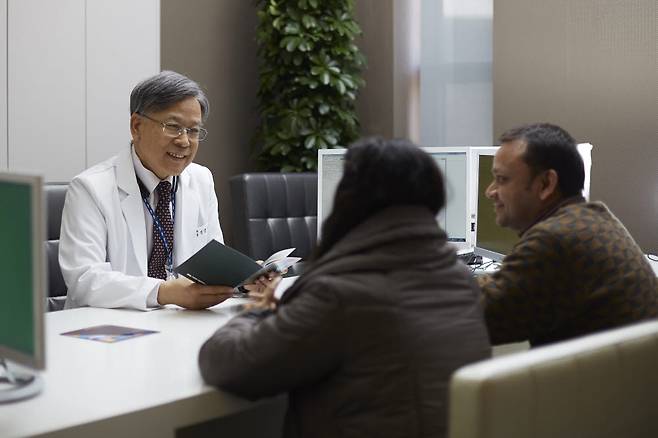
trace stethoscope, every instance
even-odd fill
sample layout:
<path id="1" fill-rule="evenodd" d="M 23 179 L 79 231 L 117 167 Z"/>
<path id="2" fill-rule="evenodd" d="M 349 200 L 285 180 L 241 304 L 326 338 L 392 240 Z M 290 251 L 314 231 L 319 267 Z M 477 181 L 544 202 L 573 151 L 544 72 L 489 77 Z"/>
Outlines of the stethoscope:
<path id="1" fill-rule="evenodd" d="M 150 194 L 141 181 L 138 180 L 142 197 L 142 200 L 149 213 L 158 232 L 160 239 L 164 246 L 165 251 L 167 255 L 165 266 L 166 273 L 168 279 L 177 277 L 173 270 L 173 241 L 170 245 L 166 237 L 163 227 L 148 200 Z M 176 204 L 176 194 L 178 187 L 179 178 L 174 175 L 170 197 L 171 201 L 172 215 L 172 228 L 175 224 Z"/>

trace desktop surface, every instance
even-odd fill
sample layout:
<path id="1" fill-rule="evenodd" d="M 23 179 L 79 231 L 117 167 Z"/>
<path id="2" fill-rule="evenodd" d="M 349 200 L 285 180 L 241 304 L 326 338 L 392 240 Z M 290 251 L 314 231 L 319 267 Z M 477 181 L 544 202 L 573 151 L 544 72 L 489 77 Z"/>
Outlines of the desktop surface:
<path id="1" fill-rule="evenodd" d="M 145 312 L 115 309 L 80 308 L 46 314 L 47 369 L 41 373 L 44 381 L 43 392 L 32 399 L 0 406 L 0 434 L 3 438 L 41 435 L 66 436 L 151 436 L 173 437 L 176 428 L 199 423 L 252 408 L 257 404 L 207 386 L 203 381 L 197 365 L 198 351 L 204 341 L 239 311 L 238 307 L 244 300 L 231 299 L 206 311 L 190 311 L 177 308 L 168 308 Z M 159 332 L 114 343 L 106 343 L 66 336 L 60 333 L 103 324 L 118 325 L 141 329 L 154 330 Z"/>

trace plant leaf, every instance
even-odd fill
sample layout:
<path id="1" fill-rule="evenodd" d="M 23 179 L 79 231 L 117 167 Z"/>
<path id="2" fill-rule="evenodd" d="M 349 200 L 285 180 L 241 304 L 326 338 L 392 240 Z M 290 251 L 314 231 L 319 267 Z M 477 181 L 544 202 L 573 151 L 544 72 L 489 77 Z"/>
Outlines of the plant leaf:
<path id="1" fill-rule="evenodd" d="M 305 148 L 308 149 L 312 149 L 315 145 L 316 141 L 316 137 L 313 135 L 311 135 L 307 137 L 304 143 Z"/>
<path id="2" fill-rule="evenodd" d="M 346 87 L 343 81 L 339 79 L 339 80 L 336 81 L 336 86 L 338 90 L 338 91 L 341 95 L 345 94 L 346 90 Z"/>
<path id="3" fill-rule="evenodd" d="M 284 31 L 284 33 L 287 34 L 295 34 L 295 35 L 300 33 L 300 28 L 298 23 L 290 22 L 285 26 Z"/>
<path id="4" fill-rule="evenodd" d="M 292 52 L 296 49 L 299 44 L 300 40 L 298 37 L 290 37 L 287 44 L 286 45 L 286 49 L 288 52 Z"/>
<path id="5" fill-rule="evenodd" d="M 260 59 L 259 74 L 259 86 L 256 92 L 260 124 L 252 138 L 252 145 L 258 147 L 257 164 L 261 170 L 278 171 L 305 171 L 317 169 L 317 150 L 349 144 L 360 135 L 359 125 L 355 110 L 355 101 L 358 91 L 365 83 L 361 75 L 366 60 L 355 44 L 355 37 L 362 32 L 353 16 L 355 0 L 256 0 L 257 27 L 256 31 L 257 53 Z"/>
<path id="6" fill-rule="evenodd" d="M 305 28 L 309 29 L 312 28 L 316 27 L 316 21 L 312 16 L 308 15 L 305 14 L 302 18 L 302 22 Z"/>

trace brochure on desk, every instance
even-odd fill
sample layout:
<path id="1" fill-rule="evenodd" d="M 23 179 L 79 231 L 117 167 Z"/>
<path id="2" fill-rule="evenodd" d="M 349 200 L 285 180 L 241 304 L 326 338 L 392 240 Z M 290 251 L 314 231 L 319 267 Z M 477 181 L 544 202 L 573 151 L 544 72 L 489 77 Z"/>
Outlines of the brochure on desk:
<path id="1" fill-rule="evenodd" d="M 224 285 L 235 287 L 251 283 L 259 277 L 271 272 L 281 272 L 298 262 L 301 258 L 289 256 L 296 248 L 290 248 L 277 252 L 271 256 L 261 265 L 249 257 L 213 239 L 201 249 L 182 264 L 175 268 L 176 273 L 198 283 L 210 285 Z"/>
<path id="2" fill-rule="evenodd" d="M 99 325 L 82 329 L 61 333 L 64 336 L 69 336 L 77 338 L 102 342 L 107 343 L 115 343 L 120 341 L 150 334 L 158 333 L 157 331 L 133 328 L 129 327 L 110 325 Z"/>

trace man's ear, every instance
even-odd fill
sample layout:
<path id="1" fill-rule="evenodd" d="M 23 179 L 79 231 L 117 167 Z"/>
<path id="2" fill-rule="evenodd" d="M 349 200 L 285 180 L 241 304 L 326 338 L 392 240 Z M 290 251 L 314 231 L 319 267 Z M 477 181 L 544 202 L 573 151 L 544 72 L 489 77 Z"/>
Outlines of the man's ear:
<path id="1" fill-rule="evenodd" d="M 557 194 L 559 189 L 558 182 L 558 175 L 554 169 L 549 169 L 543 173 L 540 179 L 541 187 L 539 194 L 540 199 L 544 201 Z"/>
<path id="2" fill-rule="evenodd" d="M 131 134 L 133 141 L 138 140 L 139 138 L 143 120 L 142 119 L 137 113 L 132 113 L 130 119 L 130 128 Z"/>

